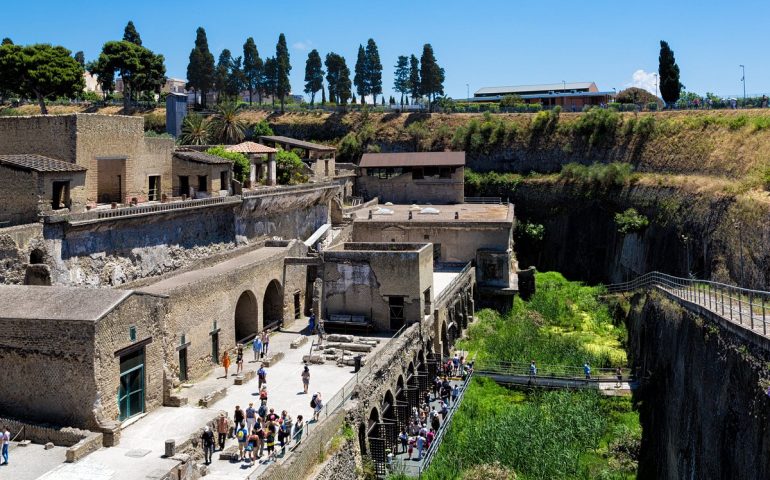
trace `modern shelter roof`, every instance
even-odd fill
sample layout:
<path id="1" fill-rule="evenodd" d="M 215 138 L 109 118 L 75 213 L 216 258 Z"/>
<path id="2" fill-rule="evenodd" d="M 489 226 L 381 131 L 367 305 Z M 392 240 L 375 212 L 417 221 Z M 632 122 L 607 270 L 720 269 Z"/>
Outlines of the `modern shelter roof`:
<path id="1" fill-rule="evenodd" d="M 367 153 L 362 156 L 359 166 L 367 168 L 387 167 L 434 166 L 450 166 L 457 167 L 465 165 L 465 152 L 411 152 L 409 153 Z"/>
<path id="2" fill-rule="evenodd" d="M 331 146 L 313 143 L 283 136 L 260 136 L 260 140 L 264 141 L 277 143 L 308 150 L 325 152 L 336 151 L 336 148 Z"/>
<path id="3" fill-rule="evenodd" d="M 12 167 L 40 172 L 80 172 L 88 170 L 84 167 L 77 164 L 35 154 L 15 154 L 13 155 L 0 155 L 0 164 L 6 165 Z"/>
<path id="4" fill-rule="evenodd" d="M 173 155 L 180 159 L 193 162 L 207 164 L 233 164 L 230 160 L 214 155 L 203 152 L 193 151 L 175 151 Z"/>
<path id="5" fill-rule="evenodd" d="M 594 82 L 567 82 L 565 83 L 537 84 L 529 85 L 489 87 L 482 88 L 476 91 L 473 95 L 499 95 L 508 93 L 512 94 L 524 92 L 546 92 L 555 91 L 590 89 Z"/>
<path id="6" fill-rule="evenodd" d="M 0 319 L 53 320 L 96 321 L 100 319 L 111 311 L 133 293 L 132 291 L 106 288 L 95 288 L 52 286 L 37 286 L 3 285 L 0 289 Z"/>

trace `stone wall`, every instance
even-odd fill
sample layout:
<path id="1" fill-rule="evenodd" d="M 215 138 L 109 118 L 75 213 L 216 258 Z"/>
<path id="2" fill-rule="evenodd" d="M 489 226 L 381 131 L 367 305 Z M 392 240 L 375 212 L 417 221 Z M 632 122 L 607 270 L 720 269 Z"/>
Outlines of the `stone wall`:
<path id="1" fill-rule="evenodd" d="M 56 116 L 50 115 L 44 116 L 13 117 L 0 117 L 0 154 L 37 154 L 69 162 L 76 163 L 77 153 L 76 142 L 77 128 L 75 115 L 68 115 Z M 90 165 L 82 165 L 88 168 Z"/>
<path id="2" fill-rule="evenodd" d="M 25 276 L 25 267 L 29 262 L 31 251 L 38 249 L 42 252 L 46 251 L 43 236 L 43 225 L 39 223 L 23 225 L 0 229 L 0 284 L 22 284 Z"/>
<path id="3" fill-rule="evenodd" d="M 38 218 L 37 173 L 30 171 L 7 167 L 0 164 L 0 224 L 15 225 L 37 222 Z"/>
<path id="4" fill-rule="evenodd" d="M 392 202 L 398 204 L 424 203 L 439 204 L 455 204 L 464 202 L 464 168 L 457 168 L 450 178 L 444 179 L 437 178 L 413 179 L 412 172 L 407 172 L 389 179 L 381 179 L 375 176 L 368 176 L 365 171 L 356 181 L 357 192 L 366 199 L 377 197 L 383 202 Z"/>
<path id="5" fill-rule="evenodd" d="M 0 319 L 0 363 L 4 366 L 2 372 L 2 394 L 0 398 L 0 410 L 6 415 L 30 421 L 89 428 L 95 425 L 93 408 L 97 388 L 93 373 L 95 340 L 95 326 L 93 322 L 81 321 L 14 319 Z"/>
<path id="6" fill-rule="evenodd" d="M 117 402 L 120 381 L 120 357 L 115 353 L 136 343 L 151 340 L 144 347 L 144 368 L 145 412 L 163 405 L 164 366 L 171 355 L 170 338 L 165 320 L 168 310 L 167 300 L 158 296 L 139 293 L 134 293 L 103 318 L 96 323 L 94 341 L 95 354 L 88 373 L 92 374 L 92 381 L 96 381 L 96 392 L 82 398 L 82 403 L 89 409 L 93 410 L 88 422 L 76 424 L 88 428 L 97 429 L 119 419 L 119 410 Z M 131 341 L 129 331 L 132 326 L 136 328 L 136 342 Z"/>

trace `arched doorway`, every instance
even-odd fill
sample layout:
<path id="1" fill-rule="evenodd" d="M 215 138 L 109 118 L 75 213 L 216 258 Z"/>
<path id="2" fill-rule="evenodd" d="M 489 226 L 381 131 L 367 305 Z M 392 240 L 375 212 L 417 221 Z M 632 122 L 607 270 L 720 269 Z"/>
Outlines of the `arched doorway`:
<path id="1" fill-rule="evenodd" d="M 382 411 L 382 426 L 384 431 L 382 433 L 385 440 L 386 448 L 394 449 L 395 445 L 397 441 L 398 433 L 397 419 L 394 396 L 389 389 L 385 394 L 381 405 Z"/>
<path id="2" fill-rule="evenodd" d="M 30 253 L 29 260 L 29 264 L 44 264 L 45 254 L 41 249 L 35 248 Z"/>
<path id="3" fill-rule="evenodd" d="M 376 408 L 373 408 L 370 413 L 367 424 L 367 437 L 370 449 L 371 457 L 374 462 L 376 470 L 384 469 L 384 464 L 386 460 L 385 449 L 386 451 L 385 440 L 381 431 L 380 416 Z"/>
<path id="4" fill-rule="evenodd" d="M 255 296 L 251 291 L 247 290 L 241 294 L 237 302 L 235 312 L 235 336 L 236 342 L 241 342 L 246 339 L 257 334 L 258 329 L 257 301 Z"/>
<path id="5" fill-rule="evenodd" d="M 277 280 L 272 280 L 268 285 L 265 291 L 263 302 L 263 328 L 268 328 L 280 324 L 283 319 L 283 301 L 282 288 L 280 284 Z"/>

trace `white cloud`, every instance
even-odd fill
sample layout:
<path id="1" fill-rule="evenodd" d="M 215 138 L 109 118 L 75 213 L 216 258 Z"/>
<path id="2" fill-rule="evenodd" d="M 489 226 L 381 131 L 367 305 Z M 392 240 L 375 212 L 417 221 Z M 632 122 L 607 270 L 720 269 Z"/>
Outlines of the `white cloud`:
<path id="1" fill-rule="evenodd" d="M 632 75 L 632 81 L 624 86 L 627 87 L 637 87 L 646 90 L 654 95 L 656 94 L 656 73 L 652 72 L 647 72 L 642 69 L 637 69 Z"/>
<path id="2" fill-rule="evenodd" d="M 294 49 L 302 51 L 307 51 L 311 50 L 313 44 L 311 41 L 307 40 L 305 41 L 301 41 L 295 42 L 292 46 Z"/>

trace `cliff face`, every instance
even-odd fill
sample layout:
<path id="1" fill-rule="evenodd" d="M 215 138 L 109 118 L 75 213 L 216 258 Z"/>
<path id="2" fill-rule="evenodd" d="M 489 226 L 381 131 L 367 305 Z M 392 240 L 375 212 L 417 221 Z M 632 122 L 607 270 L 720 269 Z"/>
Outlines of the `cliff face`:
<path id="1" fill-rule="evenodd" d="M 741 342 L 730 333 L 687 311 L 658 294 L 648 295 L 636 295 L 627 320 L 629 335 L 629 352 L 641 383 L 635 394 L 643 430 L 643 436 L 638 475 L 638 479 L 712 479 L 751 480 L 770 478 L 770 398 L 765 392 L 769 384 L 766 364 L 770 357 L 767 353 Z"/>
<path id="2" fill-rule="evenodd" d="M 515 204 L 517 221 L 544 224 L 545 232 L 542 240 L 533 240 L 519 235 L 516 244 L 517 256 L 522 267 L 534 265 L 541 271 L 558 270 L 570 278 L 595 283 L 607 283 L 623 281 L 645 272 L 657 270 L 680 276 L 687 276 L 689 272 L 699 278 L 707 278 L 759 289 L 770 289 L 770 209 L 766 203 L 750 201 L 718 191 L 706 191 L 686 186 L 662 186 L 648 182 L 599 190 L 583 185 L 555 180 L 523 180 L 503 190 L 466 192 L 467 195 L 489 195 L 507 197 Z M 649 219 L 649 226 L 638 232 L 623 234 L 618 231 L 614 215 L 632 207 Z"/>

